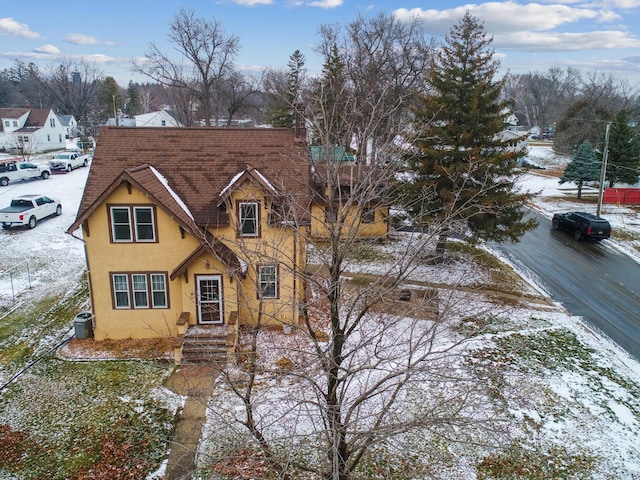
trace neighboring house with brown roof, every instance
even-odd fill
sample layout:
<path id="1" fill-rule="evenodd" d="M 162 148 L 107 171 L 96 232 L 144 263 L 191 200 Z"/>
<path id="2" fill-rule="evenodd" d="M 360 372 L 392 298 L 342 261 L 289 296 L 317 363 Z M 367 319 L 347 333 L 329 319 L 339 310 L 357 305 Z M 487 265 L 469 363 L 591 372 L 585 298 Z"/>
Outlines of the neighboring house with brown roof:
<path id="1" fill-rule="evenodd" d="M 148 128 L 102 127 L 75 223 L 67 231 L 72 234 L 81 228 L 86 250 L 96 340 L 170 337 L 176 339 L 176 357 L 197 360 L 206 343 L 212 349 L 218 341 L 227 348 L 234 344 L 239 325 L 296 325 L 305 300 L 302 273 L 306 264 L 304 231 L 310 224 L 309 164 L 307 147 L 288 129 Z"/>
<path id="2" fill-rule="evenodd" d="M 0 137 L 0 150 L 18 150 L 22 153 L 29 154 L 40 153 L 65 148 L 68 135 L 67 128 L 64 122 L 52 109 L 8 108 L 1 108 L 0 113 L 1 124 Z"/>

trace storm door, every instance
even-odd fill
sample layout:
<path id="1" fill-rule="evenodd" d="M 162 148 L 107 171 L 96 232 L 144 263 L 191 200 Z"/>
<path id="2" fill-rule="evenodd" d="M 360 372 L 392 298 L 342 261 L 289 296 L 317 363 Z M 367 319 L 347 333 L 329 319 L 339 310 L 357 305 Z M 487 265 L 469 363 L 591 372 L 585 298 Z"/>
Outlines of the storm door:
<path id="1" fill-rule="evenodd" d="M 201 276 L 197 276 L 198 319 L 198 324 L 223 324 L 222 307 L 222 299 L 221 276 L 217 275 L 205 275 Z"/>

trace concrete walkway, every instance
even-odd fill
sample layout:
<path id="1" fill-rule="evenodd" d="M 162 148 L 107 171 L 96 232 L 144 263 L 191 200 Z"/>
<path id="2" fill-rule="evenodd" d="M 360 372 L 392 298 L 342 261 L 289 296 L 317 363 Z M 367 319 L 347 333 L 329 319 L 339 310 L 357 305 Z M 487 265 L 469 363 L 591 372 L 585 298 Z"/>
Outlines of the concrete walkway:
<path id="1" fill-rule="evenodd" d="M 180 395 L 188 396 L 179 417 L 170 446 L 171 447 L 165 476 L 166 480 L 189 480 L 196 469 L 195 457 L 200 440 L 203 425 L 206 419 L 206 407 L 212 392 L 215 380 L 219 372 L 215 366 L 195 366 L 185 365 L 178 368 L 166 381 L 166 387 Z"/>

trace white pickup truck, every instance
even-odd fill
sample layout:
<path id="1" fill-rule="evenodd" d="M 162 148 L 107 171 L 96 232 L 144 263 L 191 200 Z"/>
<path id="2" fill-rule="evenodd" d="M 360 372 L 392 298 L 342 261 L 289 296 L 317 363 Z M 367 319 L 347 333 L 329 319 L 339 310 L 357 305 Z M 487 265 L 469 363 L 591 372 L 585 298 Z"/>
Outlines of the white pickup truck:
<path id="1" fill-rule="evenodd" d="M 83 154 L 76 152 L 61 152 L 54 155 L 53 159 L 49 163 L 52 173 L 66 173 L 71 171 L 74 169 L 88 165 L 90 158 L 89 154 Z"/>
<path id="2" fill-rule="evenodd" d="M 0 186 L 7 186 L 10 182 L 14 181 L 31 179 L 35 178 L 48 179 L 51 173 L 49 166 L 40 164 L 22 161 L 10 161 L 8 162 L 0 162 Z"/>
<path id="3" fill-rule="evenodd" d="M 14 226 L 27 226 L 32 229 L 36 226 L 37 221 L 52 215 L 60 216 L 62 212 L 62 207 L 59 200 L 50 198 L 46 196 L 37 194 L 28 194 L 11 200 L 10 206 L 0 209 L 0 222 L 5 230 Z"/>

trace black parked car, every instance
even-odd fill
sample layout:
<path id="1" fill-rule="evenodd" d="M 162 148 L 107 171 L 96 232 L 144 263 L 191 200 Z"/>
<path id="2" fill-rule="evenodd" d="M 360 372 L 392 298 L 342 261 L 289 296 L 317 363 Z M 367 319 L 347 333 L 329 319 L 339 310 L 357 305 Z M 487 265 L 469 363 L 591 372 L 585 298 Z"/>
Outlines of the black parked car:
<path id="1" fill-rule="evenodd" d="M 611 227 L 608 221 L 603 218 L 597 216 L 590 213 L 582 212 L 568 212 L 566 213 L 558 213 L 553 216 L 552 225 L 552 229 L 562 229 L 572 233 L 576 240 L 581 240 L 585 238 L 597 240 L 599 241 L 603 239 L 610 238 L 611 231 Z"/>

